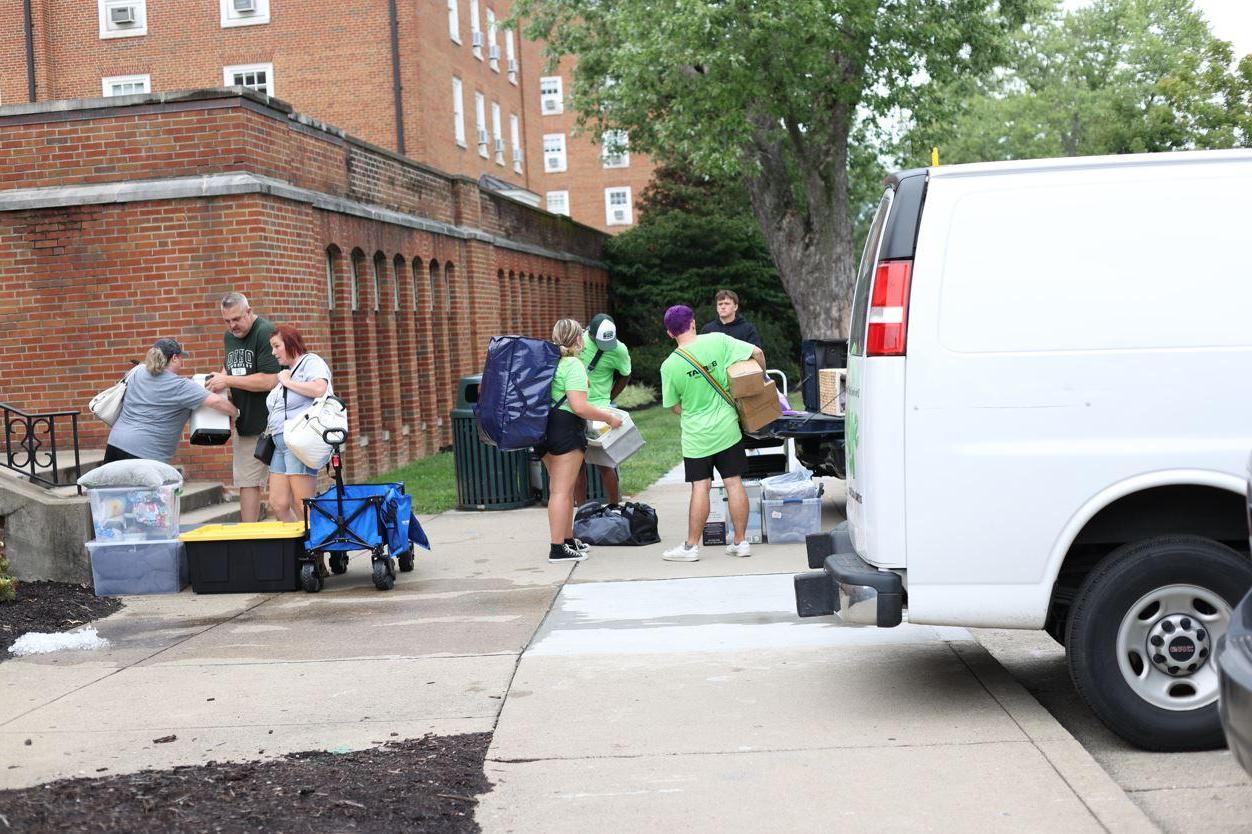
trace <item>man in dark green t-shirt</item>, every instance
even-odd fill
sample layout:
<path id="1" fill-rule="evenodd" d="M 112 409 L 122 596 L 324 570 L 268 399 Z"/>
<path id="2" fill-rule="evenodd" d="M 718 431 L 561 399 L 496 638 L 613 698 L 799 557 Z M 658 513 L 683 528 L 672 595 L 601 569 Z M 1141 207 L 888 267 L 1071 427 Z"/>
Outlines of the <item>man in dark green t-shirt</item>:
<path id="1" fill-rule="evenodd" d="M 224 338 L 224 365 L 221 372 L 209 376 L 205 385 L 216 394 L 230 389 L 231 402 L 239 409 L 233 441 L 233 466 L 234 484 L 239 490 L 242 522 L 258 521 L 262 489 L 268 481 L 270 468 L 253 456 L 260 435 L 264 432 L 268 418 L 266 396 L 277 383 L 277 375 L 281 369 L 271 350 L 269 340 L 274 331 L 273 325 L 253 312 L 246 297 L 239 292 L 230 292 L 221 300 L 221 314 L 227 328 Z"/>
<path id="2" fill-rule="evenodd" d="M 597 407 L 606 409 L 628 384 L 632 369 L 628 348 L 618 340 L 615 323 L 609 315 L 601 313 L 593 317 L 584 335 L 584 348 L 580 358 L 587 369 L 589 383 L 588 402 Z M 617 468 L 609 466 L 597 466 L 608 502 L 613 505 L 621 502 Z M 580 505 L 587 500 L 587 470 L 585 466 L 580 471 L 574 489 L 576 505 Z"/>

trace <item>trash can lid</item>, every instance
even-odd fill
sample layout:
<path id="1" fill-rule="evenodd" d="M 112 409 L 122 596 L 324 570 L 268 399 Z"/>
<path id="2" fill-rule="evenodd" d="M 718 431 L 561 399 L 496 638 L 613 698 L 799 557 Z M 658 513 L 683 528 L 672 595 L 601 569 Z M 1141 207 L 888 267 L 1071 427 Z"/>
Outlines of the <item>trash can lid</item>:
<path id="1" fill-rule="evenodd" d="M 179 539 L 185 542 L 303 538 L 307 532 L 303 521 L 292 522 L 264 521 L 266 522 L 214 524 L 205 525 L 180 535 Z"/>

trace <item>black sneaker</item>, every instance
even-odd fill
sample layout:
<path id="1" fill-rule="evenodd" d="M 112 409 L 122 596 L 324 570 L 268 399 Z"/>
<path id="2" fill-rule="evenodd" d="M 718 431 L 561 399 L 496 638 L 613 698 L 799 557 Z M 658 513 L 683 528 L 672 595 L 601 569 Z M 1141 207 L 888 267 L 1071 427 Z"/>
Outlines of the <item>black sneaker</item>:
<path id="1" fill-rule="evenodd" d="M 551 563 L 560 563 L 581 562 L 587 558 L 587 554 L 563 543 L 559 545 L 551 545 L 548 560 Z"/>
<path id="2" fill-rule="evenodd" d="M 591 549 L 590 545 L 577 538 L 570 538 L 565 540 L 565 545 L 573 548 L 583 553 L 587 553 Z"/>

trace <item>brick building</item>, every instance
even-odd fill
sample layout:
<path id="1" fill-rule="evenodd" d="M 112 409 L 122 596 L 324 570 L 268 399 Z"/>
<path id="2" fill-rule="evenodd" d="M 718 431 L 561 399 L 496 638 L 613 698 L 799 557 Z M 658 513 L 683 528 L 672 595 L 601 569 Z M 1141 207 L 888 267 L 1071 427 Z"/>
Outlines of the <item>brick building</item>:
<path id="1" fill-rule="evenodd" d="M 458 377 L 480 369 L 486 340 L 499 331 L 544 336 L 558 317 L 587 318 L 607 303 L 607 277 L 599 260 L 603 234 L 482 187 L 476 179 L 443 173 L 299 114 L 281 102 L 247 90 L 216 90 L 0 107 L 0 399 L 29 411 L 84 409 L 91 395 L 113 381 L 160 336 L 175 335 L 190 349 L 193 372 L 220 368 L 223 325 L 216 305 L 225 291 L 239 289 L 272 321 L 294 323 L 333 367 L 335 389 L 349 404 L 354 446 L 347 458 L 353 478 L 373 475 L 450 443 L 448 420 Z M 179 458 L 192 478 L 229 479 L 229 451 L 182 447 Z M 88 416 L 83 422 L 83 448 L 103 448 L 107 428 Z"/>
<path id="2" fill-rule="evenodd" d="M 652 167 L 640 154 L 613 154 L 606 160 L 601 148 L 572 133 L 573 119 L 564 100 L 572 63 L 547 74 L 539 45 L 499 26 L 509 15 L 509 0 L 341 0 L 333 5 L 296 0 L 11 0 L 0 4 L 0 105 L 241 85 L 288 101 L 297 111 L 344 129 L 349 134 L 449 173 L 477 178 L 486 175 L 542 206 L 604 231 L 619 231 L 634 223 L 639 193 L 650 179 Z"/>

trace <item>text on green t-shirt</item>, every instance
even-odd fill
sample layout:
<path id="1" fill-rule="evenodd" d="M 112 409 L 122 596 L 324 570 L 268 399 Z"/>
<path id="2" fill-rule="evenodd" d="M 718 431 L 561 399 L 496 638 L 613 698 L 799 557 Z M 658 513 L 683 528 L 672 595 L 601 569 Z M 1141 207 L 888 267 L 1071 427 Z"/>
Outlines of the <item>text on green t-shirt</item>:
<path id="1" fill-rule="evenodd" d="M 257 317 L 246 335 L 240 339 L 227 331 L 224 336 L 224 366 L 226 374 L 236 376 L 258 373 L 277 374 L 282 369 L 273 355 L 269 341 L 275 329 L 273 324 L 261 317 Z M 266 401 L 268 391 L 253 392 L 235 388 L 231 392 L 231 401 L 241 411 L 235 421 L 237 433 L 242 436 L 259 435 L 265 430 L 268 416 Z"/>

